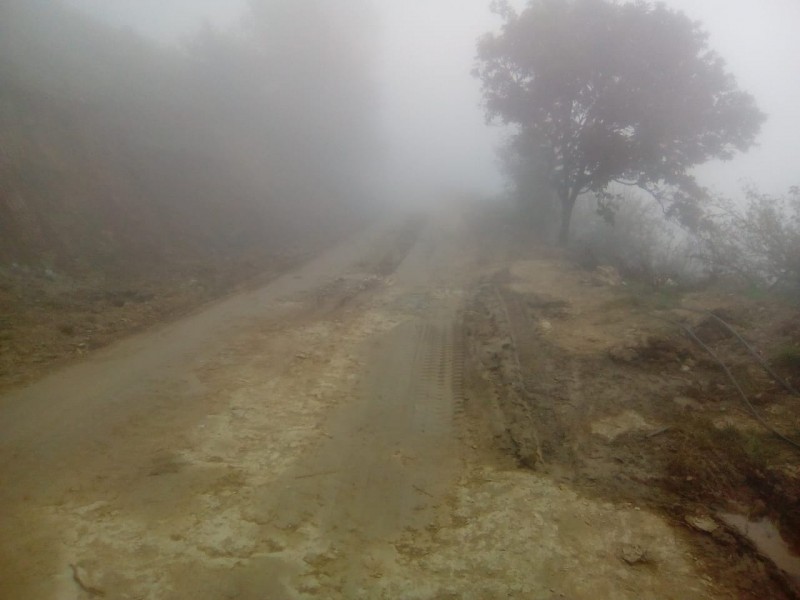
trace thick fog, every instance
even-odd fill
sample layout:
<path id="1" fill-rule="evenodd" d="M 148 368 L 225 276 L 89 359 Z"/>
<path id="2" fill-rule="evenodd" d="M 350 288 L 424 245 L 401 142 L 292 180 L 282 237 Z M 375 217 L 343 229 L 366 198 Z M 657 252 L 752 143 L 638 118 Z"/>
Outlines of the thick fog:
<path id="1" fill-rule="evenodd" d="M 796 34 L 800 21 L 800 4 L 795 0 L 765 0 L 758 2 L 739 0 L 669 0 L 667 4 L 683 11 L 692 18 L 702 22 L 710 35 L 710 46 L 723 57 L 742 88 L 755 96 L 759 106 L 768 117 L 758 138 L 758 146 L 726 163 L 711 164 L 700 168 L 698 174 L 702 181 L 729 195 L 739 193 L 742 184 L 751 181 L 767 193 L 781 194 L 800 180 L 797 157 L 800 153 L 800 65 L 797 58 L 800 54 L 800 37 Z"/>
<path id="2" fill-rule="evenodd" d="M 382 157 L 389 166 L 383 178 L 385 196 L 392 200 L 422 200 L 437 190 L 472 190 L 485 193 L 502 188 L 495 151 L 503 132 L 485 125 L 480 103 L 479 84 L 470 76 L 477 36 L 498 26 L 500 20 L 489 11 L 489 0 L 371 0 L 372 14 L 362 23 L 374 28 L 374 78 L 380 103 Z M 742 88 L 752 93 L 768 118 L 759 137 L 759 146 L 730 162 L 705 165 L 697 171 L 701 183 L 734 196 L 745 182 L 752 182 L 768 193 L 782 193 L 797 182 L 796 156 L 800 156 L 800 80 L 796 56 L 800 56 L 800 36 L 795 35 L 800 21 L 800 5 L 794 0 L 768 0 L 761 2 L 718 0 L 668 0 L 667 4 L 702 22 L 710 34 L 710 44 L 725 60 Z M 166 3 L 155 0 L 69 0 L 73 4 L 111 22 L 170 43 L 181 41 L 206 20 L 223 29 L 237 25 L 246 3 L 241 0 L 176 0 Z M 525 3 L 515 0 L 514 5 L 520 7 Z"/>
<path id="3" fill-rule="evenodd" d="M 498 20 L 490 13 L 485 0 L 408 1 L 382 2 L 373 0 L 371 8 L 352 14 L 352 29 L 362 35 L 367 27 L 371 38 L 371 67 L 378 107 L 380 147 L 378 151 L 383 166 L 379 182 L 381 200 L 406 204 L 426 203 L 436 194 L 465 193 L 493 194 L 503 186 L 497 167 L 495 150 L 502 135 L 498 129 L 486 126 L 480 105 L 479 82 L 470 74 L 477 38 Z M 100 0 L 69 0 L 72 4 L 117 26 L 126 27 L 166 43 L 181 43 L 204 22 L 222 30 L 238 26 L 247 2 L 222 0 L 176 1 L 167 4 L 151 1 L 120 0 L 111 3 Z M 349 5 L 342 4 L 344 12 Z"/>
<path id="4" fill-rule="evenodd" d="M 382 118 L 400 187 L 414 174 L 420 184 L 429 183 L 434 190 L 439 185 L 457 192 L 491 193 L 502 186 L 496 163 L 496 148 L 503 134 L 499 129 L 486 126 L 480 102 L 480 84 L 470 73 L 477 39 L 498 21 L 489 11 L 485 0 L 404 1 L 379 2 L 383 36 L 381 68 L 378 74 L 383 105 Z"/>

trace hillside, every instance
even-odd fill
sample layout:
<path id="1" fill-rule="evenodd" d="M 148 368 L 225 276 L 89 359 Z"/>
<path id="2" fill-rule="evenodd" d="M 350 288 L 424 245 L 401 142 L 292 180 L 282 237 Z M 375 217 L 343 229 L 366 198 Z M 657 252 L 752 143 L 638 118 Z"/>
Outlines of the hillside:
<path id="1" fill-rule="evenodd" d="M 160 46 L 130 32 L 116 30 L 59 3 L 11 1 L 0 7 L 0 316 L 0 380 L 15 379 L 29 366 L 46 364 L 110 341 L 119 335 L 217 296 L 259 273 L 277 271 L 321 249 L 364 220 L 368 192 L 354 158 L 362 155 L 371 138 L 367 113 L 352 115 L 369 97 L 360 83 L 365 74 L 336 63 L 347 61 L 345 36 L 331 40 L 341 47 L 335 58 L 324 59 L 314 47 L 295 57 L 295 66 L 318 65 L 336 79 L 298 86 L 292 72 L 277 72 L 287 50 L 272 46 L 277 29 L 290 35 L 299 22 L 277 22 L 267 13 L 262 33 L 202 31 L 179 47 Z M 337 94 L 328 104 L 300 102 L 299 97 L 319 97 L 317 85 Z M 147 302 L 148 310 L 120 310 Z M 259 75 L 269 84 L 256 83 Z"/>

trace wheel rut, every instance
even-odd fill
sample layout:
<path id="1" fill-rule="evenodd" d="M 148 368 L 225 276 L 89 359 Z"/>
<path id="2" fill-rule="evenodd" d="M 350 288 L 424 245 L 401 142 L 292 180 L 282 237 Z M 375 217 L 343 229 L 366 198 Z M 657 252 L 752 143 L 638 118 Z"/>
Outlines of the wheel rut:
<path id="1" fill-rule="evenodd" d="M 358 397 L 335 418 L 328 428 L 328 438 L 313 455 L 301 461 L 284 480 L 277 502 L 270 511 L 270 522 L 281 530 L 296 530 L 310 526 L 332 543 L 350 541 L 354 538 L 364 542 L 389 540 L 406 528 L 422 527 L 428 523 L 454 471 L 457 453 L 454 431 L 455 400 L 460 396 L 457 386 L 460 354 L 454 351 L 454 325 L 452 319 L 409 320 L 365 345 L 366 366 L 358 388 Z"/>

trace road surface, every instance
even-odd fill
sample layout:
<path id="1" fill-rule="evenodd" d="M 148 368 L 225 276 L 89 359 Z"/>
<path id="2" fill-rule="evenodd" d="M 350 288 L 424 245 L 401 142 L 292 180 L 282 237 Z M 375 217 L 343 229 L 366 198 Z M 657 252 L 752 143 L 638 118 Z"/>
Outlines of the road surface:
<path id="1" fill-rule="evenodd" d="M 503 240 L 485 241 L 452 209 L 401 224 L 380 224 L 339 245 L 325 255 L 255 291 L 233 296 L 184 319 L 126 340 L 0 400 L 0 598 L 42 600 L 109 598 L 129 599 L 460 598 L 715 598 L 713 583 L 697 572 L 689 549 L 660 518 L 643 510 L 585 499 L 563 485 L 519 467 L 494 446 L 490 391 L 473 377 L 465 386 L 465 338 L 459 315 L 479 282 L 498 268 Z M 629 564 L 619 554 L 640 544 L 658 550 Z"/>

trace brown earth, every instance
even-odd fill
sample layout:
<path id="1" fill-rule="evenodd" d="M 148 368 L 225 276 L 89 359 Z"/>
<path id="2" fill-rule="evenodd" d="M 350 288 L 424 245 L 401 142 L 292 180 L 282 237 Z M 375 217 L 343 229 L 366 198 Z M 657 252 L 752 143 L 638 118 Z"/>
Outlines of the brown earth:
<path id="1" fill-rule="evenodd" d="M 717 362 L 683 333 L 680 323 L 687 324 L 724 360 L 764 420 L 785 435 L 800 443 L 800 401 L 770 378 L 730 333 L 701 311 L 714 310 L 768 356 L 788 347 L 797 347 L 797 325 L 800 320 L 796 307 L 777 298 L 749 300 L 740 294 L 710 290 L 685 294 L 627 284 L 608 266 L 589 273 L 544 248 L 517 251 L 516 260 L 483 282 L 466 315 L 476 367 L 490 384 L 506 421 L 505 442 L 521 463 L 591 497 L 624 506 L 647 508 L 664 516 L 696 550 L 704 573 L 732 584 L 731 597 L 762 598 L 767 588 L 771 597 L 798 597 L 800 535 L 800 451 L 771 435 L 754 419 Z M 745 514 L 754 531 L 764 517 L 778 525 L 786 542 L 776 541 L 777 553 L 791 555 L 791 575 L 781 571 L 756 550 L 752 541 L 725 522 L 724 514 Z M 797 371 L 778 367 L 781 376 L 797 385 Z"/>
<path id="2" fill-rule="evenodd" d="M 502 216 L 489 217 L 484 209 L 449 206 L 421 220 L 376 225 L 293 271 L 177 320 L 110 345 L 0 399 L 0 598 L 210 598 L 573 598 L 796 598 L 793 582 L 720 516 L 722 512 L 772 517 L 791 535 L 798 498 L 797 456 L 753 427 L 717 367 L 663 318 L 698 323 L 703 316 L 678 310 L 679 305 L 722 309 L 761 349 L 791 343 L 793 309 L 707 293 L 688 295 L 644 291 L 621 284 L 611 269 L 589 274 L 554 254 L 518 242 Z M 797 404 L 749 366 L 732 341 L 700 324 L 696 329 L 734 365 L 764 416 L 789 435 L 798 427 Z"/>

